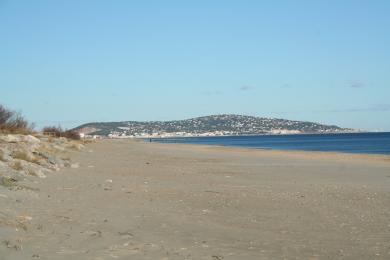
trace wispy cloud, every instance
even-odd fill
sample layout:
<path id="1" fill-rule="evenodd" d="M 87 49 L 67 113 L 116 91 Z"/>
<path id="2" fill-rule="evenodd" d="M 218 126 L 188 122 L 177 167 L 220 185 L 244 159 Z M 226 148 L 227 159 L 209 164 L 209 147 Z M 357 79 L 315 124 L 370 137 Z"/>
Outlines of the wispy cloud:
<path id="1" fill-rule="evenodd" d="M 375 107 L 377 110 L 378 111 L 390 111 L 390 104 L 377 104 Z"/>
<path id="2" fill-rule="evenodd" d="M 350 81 L 348 84 L 349 87 L 352 88 L 361 88 L 365 87 L 365 83 L 364 82 L 355 80 L 356 81 Z"/>
<path id="3" fill-rule="evenodd" d="M 254 87 L 246 85 L 244 85 L 240 87 L 239 90 L 242 91 L 248 91 L 254 89 Z"/>

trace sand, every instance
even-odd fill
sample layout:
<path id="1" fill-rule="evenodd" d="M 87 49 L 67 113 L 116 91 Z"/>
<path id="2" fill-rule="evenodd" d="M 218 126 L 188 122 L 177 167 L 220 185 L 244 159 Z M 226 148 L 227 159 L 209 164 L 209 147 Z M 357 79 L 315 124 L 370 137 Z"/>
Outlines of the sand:
<path id="1" fill-rule="evenodd" d="M 10 191 L 0 190 L 0 205 L 3 213 L 17 216 L 14 222 L 0 225 L 0 259 L 199 259 L 217 260 L 244 259 L 390 259 L 390 159 L 386 156 L 347 155 L 332 153 L 278 152 L 190 145 L 146 143 L 127 140 L 106 140 L 88 145 L 84 151 L 71 153 L 72 161 L 79 162 L 81 167 L 65 169 L 50 175 L 45 179 L 37 179 L 30 190 Z"/>

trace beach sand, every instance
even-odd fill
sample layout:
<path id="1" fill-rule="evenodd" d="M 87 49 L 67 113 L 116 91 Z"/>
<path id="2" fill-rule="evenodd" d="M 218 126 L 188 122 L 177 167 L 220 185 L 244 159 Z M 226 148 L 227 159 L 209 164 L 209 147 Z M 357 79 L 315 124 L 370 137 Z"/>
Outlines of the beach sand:
<path id="1" fill-rule="evenodd" d="M 71 153 L 72 161 L 81 163 L 78 169 L 64 169 L 34 182 L 32 190 L 1 192 L 0 204 L 4 213 L 18 215 L 18 220 L 0 228 L 0 259 L 206 259 L 211 260 L 252 259 L 390 259 L 390 160 L 388 156 L 351 155 L 332 153 L 262 151 L 233 148 L 190 145 L 146 143 L 127 140 L 104 140 L 88 145 L 84 151 Z"/>

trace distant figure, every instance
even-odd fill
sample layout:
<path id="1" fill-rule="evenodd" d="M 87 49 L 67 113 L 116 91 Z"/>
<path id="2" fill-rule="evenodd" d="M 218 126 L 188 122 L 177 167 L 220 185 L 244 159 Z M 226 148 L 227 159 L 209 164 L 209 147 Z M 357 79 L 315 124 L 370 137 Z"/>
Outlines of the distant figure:
<path id="1" fill-rule="evenodd" d="M 150 143 L 153 141 L 151 140 L 153 139 L 149 138 Z"/>

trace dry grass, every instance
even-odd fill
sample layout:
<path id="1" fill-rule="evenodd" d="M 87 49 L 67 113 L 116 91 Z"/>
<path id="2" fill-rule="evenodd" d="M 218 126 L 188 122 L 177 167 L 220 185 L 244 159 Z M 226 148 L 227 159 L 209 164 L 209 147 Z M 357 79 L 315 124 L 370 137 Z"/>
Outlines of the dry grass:
<path id="1" fill-rule="evenodd" d="M 13 158 L 22 160 L 33 163 L 38 164 L 39 160 L 38 158 L 29 153 L 25 151 L 15 151 L 12 155 Z"/>
<path id="2" fill-rule="evenodd" d="M 23 166 L 21 162 L 20 161 L 16 161 L 10 165 L 11 168 L 17 171 L 19 171 L 23 170 Z"/>
<path id="3" fill-rule="evenodd" d="M 13 190 L 26 190 L 35 191 L 39 191 L 39 189 L 19 184 L 17 179 L 10 177 L 4 176 L 0 178 L 0 185 Z"/>
<path id="4" fill-rule="evenodd" d="M 15 228 L 22 229 L 25 231 L 27 231 L 27 227 L 26 223 L 21 222 L 23 221 L 17 220 L 12 220 L 0 219 L 0 226 L 6 226 Z"/>
<path id="5" fill-rule="evenodd" d="M 82 143 L 78 142 L 71 142 L 69 145 L 70 148 L 76 150 L 82 150 L 82 149 L 84 146 Z"/>
<path id="6" fill-rule="evenodd" d="M 84 144 L 89 144 L 94 143 L 97 141 L 90 139 L 83 139 L 82 142 Z"/>
<path id="7" fill-rule="evenodd" d="M 61 159 L 65 161 L 70 161 L 71 159 L 69 155 L 64 155 L 60 156 L 60 158 Z"/>
<path id="8" fill-rule="evenodd" d="M 0 150 L 0 161 L 6 162 L 4 161 L 6 161 L 5 157 L 6 159 L 6 156 L 4 152 L 5 151 Z"/>
<path id="9" fill-rule="evenodd" d="M 4 176 L 2 177 L 1 177 L 0 181 L 0 185 L 4 186 L 5 187 L 13 187 L 17 185 L 17 180 L 11 177 L 8 177 Z"/>
<path id="10" fill-rule="evenodd" d="M 47 154 L 53 155 L 58 154 L 58 150 L 57 150 L 51 146 L 46 144 L 42 145 L 36 150 L 36 152 Z"/>

